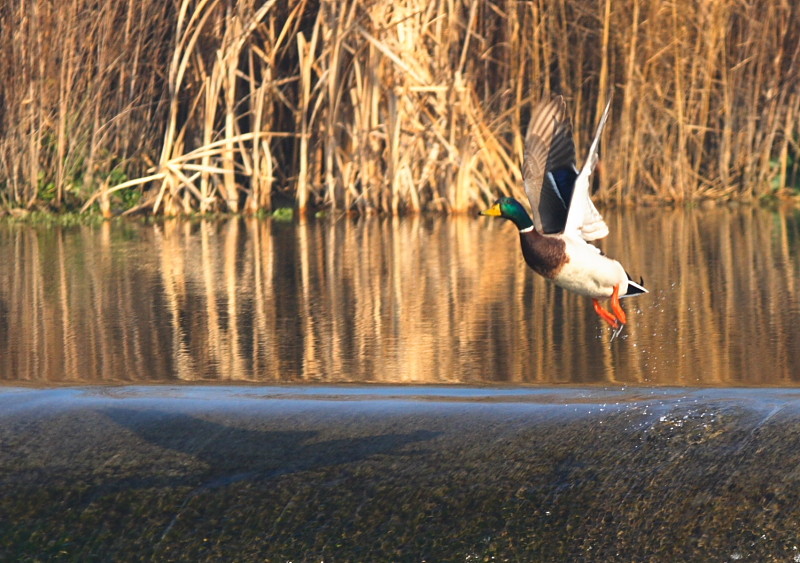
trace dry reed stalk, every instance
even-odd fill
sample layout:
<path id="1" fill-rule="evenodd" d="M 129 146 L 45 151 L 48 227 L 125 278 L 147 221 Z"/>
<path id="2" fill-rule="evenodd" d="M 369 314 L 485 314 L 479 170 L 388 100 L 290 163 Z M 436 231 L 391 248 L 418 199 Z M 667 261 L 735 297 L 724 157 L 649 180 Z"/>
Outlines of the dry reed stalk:
<path id="1" fill-rule="evenodd" d="M 142 104 L 144 79 L 124 70 L 122 54 L 135 60 L 142 54 L 141 35 L 131 31 L 140 22 L 138 8 L 150 14 L 148 24 L 157 26 L 164 21 L 164 11 L 158 3 L 142 2 L 132 11 L 129 5 L 117 3 L 99 4 L 76 0 L 50 4 L 20 0 L 4 3 L 0 9 L 0 42 L 4 63 L 0 66 L 3 112 L 0 128 L 0 188 L 9 205 L 30 205 L 73 206 L 91 193 L 92 183 L 99 182 L 112 171 L 125 165 L 131 158 L 130 139 L 146 139 L 154 132 L 159 98 L 148 95 L 148 104 Z M 163 54 L 160 46 L 152 45 L 149 54 L 155 61 Z"/>
<path id="2" fill-rule="evenodd" d="M 579 147 L 586 145 L 608 91 L 618 89 L 603 151 L 606 158 L 599 198 L 621 202 L 645 198 L 679 202 L 707 198 L 751 198 L 798 189 L 800 10 L 789 3 L 729 1 L 575 0 L 482 3 L 476 0 L 303 0 L 292 4 L 246 0 L 182 0 L 176 3 L 69 0 L 49 5 L 30 0 L 8 0 L 0 11 L 0 90 L 4 111 L 0 124 L 0 203 L 6 206 L 78 206 L 111 195 L 111 207 L 143 191 L 142 208 L 169 213 L 271 209 L 274 198 L 293 198 L 299 210 L 319 206 L 360 211 L 470 210 L 499 193 L 519 194 L 519 164 L 530 103 L 555 91 L 568 97 Z"/>

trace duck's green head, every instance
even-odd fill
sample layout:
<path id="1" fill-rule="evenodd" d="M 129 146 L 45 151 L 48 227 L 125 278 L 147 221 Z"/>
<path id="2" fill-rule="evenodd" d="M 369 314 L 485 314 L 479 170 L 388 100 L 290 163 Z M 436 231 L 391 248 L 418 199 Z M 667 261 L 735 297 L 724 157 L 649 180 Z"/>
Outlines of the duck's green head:
<path id="1" fill-rule="evenodd" d="M 527 229 L 533 226 L 532 220 L 520 202 L 513 198 L 509 197 L 502 197 L 496 201 L 492 207 L 481 212 L 479 215 L 499 217 L 511 220 L 520 230 Z"/>

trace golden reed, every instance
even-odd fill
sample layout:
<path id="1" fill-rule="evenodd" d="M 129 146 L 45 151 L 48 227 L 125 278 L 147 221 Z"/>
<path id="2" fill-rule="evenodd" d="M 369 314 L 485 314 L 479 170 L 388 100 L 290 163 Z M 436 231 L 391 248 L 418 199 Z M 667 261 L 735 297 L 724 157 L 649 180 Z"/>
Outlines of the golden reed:
<path id="1" fill-rule="evenodd" d="M 702 2 L 647 0 L 298 0 L 61 1 L 6 0 L 0 12 L 0 207 L 100 208 L 106 215 L 133 210 L 170 214 L 216 211 L 253 212 L 291 204 L 301 211 L 321 207 L 359 212 L 468 211 L 501 194 L 519 194 L 522 141 L 531 102 L 556 91 L 568 97 L 580 146 L 584 145 L 610 92 L 614 92 L 612 117 L 604 141 L 599 199 L 618 202 L 750 199 L 772 194 L 793 194 L 800 185 L 800 10 L 792 2 L 712 0 Z"/>

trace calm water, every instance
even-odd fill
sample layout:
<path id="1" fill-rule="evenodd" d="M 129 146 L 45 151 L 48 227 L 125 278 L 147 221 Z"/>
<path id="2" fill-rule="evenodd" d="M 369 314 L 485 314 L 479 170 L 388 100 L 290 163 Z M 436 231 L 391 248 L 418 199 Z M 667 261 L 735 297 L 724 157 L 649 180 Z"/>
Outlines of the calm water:
<path id="1" fill-rule="evenodd" d="M 591 383 L 681 385 L 800 385 L 800 214 L 747 208 L 682 211 L 659 209 L 605 213 L 612 233 L 602 248 L 622 261 L 634 277 L 643 276 L 651 294 L 623 301 L 630 321 L 621 338 L 610 343 L 610 329 L 593 313 L 590 300 L 568 294 L 536 277 L 523 263 L 514 226 L 501 221 L 474 217 L 316 220 L 303 224 L 237 219 L 220 222 L 169 222 L 157 225 L 115 224 L 90 227 L 40 229 L 17 225 L 0 225 L 0 381 L 7 384 L 50 384 L 189 382 L 337 382 L 511 384 Z"/>

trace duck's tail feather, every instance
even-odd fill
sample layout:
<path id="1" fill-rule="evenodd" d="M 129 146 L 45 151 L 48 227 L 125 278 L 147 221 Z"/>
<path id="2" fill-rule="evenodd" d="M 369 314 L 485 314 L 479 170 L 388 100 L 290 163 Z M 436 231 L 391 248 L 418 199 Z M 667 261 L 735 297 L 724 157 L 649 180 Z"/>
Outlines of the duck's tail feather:
<path id="1" fill-rule="evenodd" d="M 628 279 L 628 286 L 627 290 L 625 294 L 620 296 L 620 298 L 632 296 L 646 293 L 650 293 L 644 286 L 644 281 L 641 276 L 639 282 L 634 281 L 626 271 Z"/>

